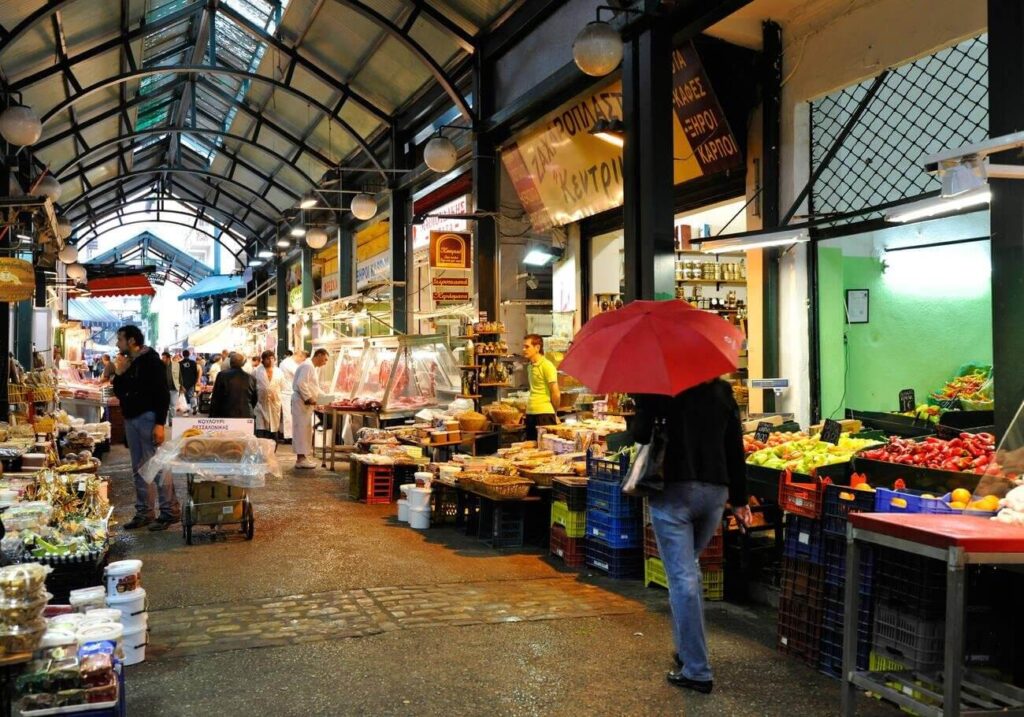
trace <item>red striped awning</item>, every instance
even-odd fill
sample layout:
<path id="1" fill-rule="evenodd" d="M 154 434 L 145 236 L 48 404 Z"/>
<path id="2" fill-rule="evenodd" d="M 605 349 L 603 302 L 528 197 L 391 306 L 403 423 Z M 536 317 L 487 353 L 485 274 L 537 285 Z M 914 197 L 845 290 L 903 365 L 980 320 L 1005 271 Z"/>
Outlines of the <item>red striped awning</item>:
<path id="1" fill-rule="evenodd" d="M 155 296 L 155 290 L 145 275 L 137 274 L 118 277 L 101 278 L 93 279 L 88 282 L 88 288 L 93 298 L 102 297 L 127 296 Z"/>

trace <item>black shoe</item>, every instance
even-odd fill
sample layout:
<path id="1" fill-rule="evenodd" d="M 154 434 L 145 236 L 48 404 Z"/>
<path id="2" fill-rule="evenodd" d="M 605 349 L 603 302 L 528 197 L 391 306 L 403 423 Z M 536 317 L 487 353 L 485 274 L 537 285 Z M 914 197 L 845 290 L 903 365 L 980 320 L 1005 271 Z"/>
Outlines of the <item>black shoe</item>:
<path id="1" fill-rule="evenodd" d="M 177 519 L 163 518 L 159 518 L 149 526 L 149 530 L 152 532 L 166 531 L 171 525 L 179 521 Z"/>
<path id="2" fill-rule="evenodd" d="M 682 675 L 682 668 L 677 670 L 669 671 L 666 676 L 668 681 L 672 684 L 676 686 L 693 690 L 703 694 L 708 694 L 712 692 L 713 685 L 713 681 L 700 681 L 690 679 Z"/>
<path id="3" fill-rule="evenodd" d="M 152 522 L 150 518 L 137 515 L 130 521 L 122 526 L 124 530 L 135 530 L 143 527 Z"/>

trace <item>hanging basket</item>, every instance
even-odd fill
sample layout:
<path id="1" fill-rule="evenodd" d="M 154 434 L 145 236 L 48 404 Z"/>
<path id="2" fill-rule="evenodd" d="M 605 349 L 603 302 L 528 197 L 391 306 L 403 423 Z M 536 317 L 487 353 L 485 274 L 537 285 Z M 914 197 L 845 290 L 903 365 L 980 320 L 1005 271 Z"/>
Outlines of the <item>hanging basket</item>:
<path id="1" fill-rule="evenodd" d="M 31 263 L 22 259 L 7 257 L 1 257 L 0 262 L 0 302 L 12 303 L 30 299 L 33 295 L 35 287 L 35 280 L 34 269 Z"/>

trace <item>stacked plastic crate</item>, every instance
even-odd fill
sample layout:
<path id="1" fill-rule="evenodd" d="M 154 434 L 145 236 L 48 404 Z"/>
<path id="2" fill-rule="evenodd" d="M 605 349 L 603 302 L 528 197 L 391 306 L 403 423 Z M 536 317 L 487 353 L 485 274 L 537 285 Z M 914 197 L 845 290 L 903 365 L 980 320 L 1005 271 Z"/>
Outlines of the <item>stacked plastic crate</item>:
<path id="1" fill-rule="evenodd" d="M 720 523 L 718 529 L 711 541 L 699 557 L 701 567 L 704 599 L 710 601 L 721 601 L 724 597 L 724 535 Z M 644 577 L 646 586 L 657 585 L 668 589 L 667 577 L 663 562 L 660 555 L 651 523 L 648 503 L 645 499 L 643 505 L 644 529 Z"/>
<path id="2" fill-rule="evenodd" d="M 586 532 L 587 478 L 557 478 L 552 481 L 552 500 L 549 548 L 551 554 L 559 558 L 569 567 L 582 567 L 584 563 L 584 539 Z"/>
<path id="3" fill-rule="evenodd" d="M 824 600 L 824 545 L 821 515 L 825 483 L 816 477 L 801 477 L 795 481 L 787 471 L 780 478 L 779 505 L 786 513 L 784 524 L 783 561 L 778 617 L 777 647 L 781 651 L 800 659 L 815 668 L 819 666 L 820 648 Z"/>
<path id="4" fill-rule="evenodd" d="M 844 630 L 846 571 L 846 539 L 848 515 L 855 512 L 870 512 L 874 511 L 875 491 L 857 489 L 852 486 L 826 485 L 824 495 L 822 528 L 824 536 L 825 586 L 823 620 L 821 633 L 819 667 L 824 673 L 837 677 L 841 676 Z M 868 669 L 874 607 L 874 553 L 869 547 L 862 551 L 859 582 L 860 601 L 858 620 L 857 669 Z"/>
<path id="5" fill-rule="evenodd" d="M 612 578 L 642 578 L 644 569 L 642 504 L 640 499 L 624 495 L 619 488 L 630 464 L 626 455 L 617 460 L 599 459 L 588 456 L 588 475 L 585 550 L 585 564 L 607 573 Z"/>

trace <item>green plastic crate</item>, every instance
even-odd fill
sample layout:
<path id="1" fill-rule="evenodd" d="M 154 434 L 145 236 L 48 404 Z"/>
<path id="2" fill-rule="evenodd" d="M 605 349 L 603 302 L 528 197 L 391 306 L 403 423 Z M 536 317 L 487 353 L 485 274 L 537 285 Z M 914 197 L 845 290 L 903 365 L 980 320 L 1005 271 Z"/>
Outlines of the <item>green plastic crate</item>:
<path id="1" fill-rule="evenodd" d="M 560 525 L 565 529 L 567 537 L 572 538 L 581 538 L 586 536 L 586 511 L 569 511 L 567 503 L 560 501 L 553 501 L 551 511 L 551 525 Z"/>

